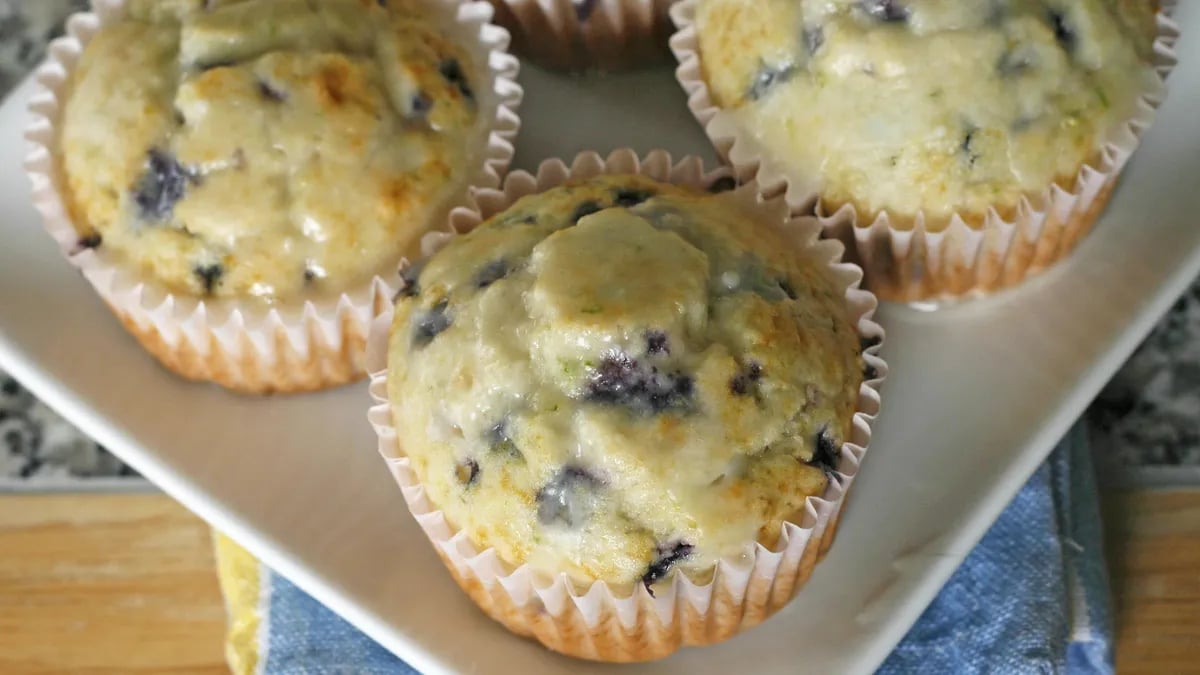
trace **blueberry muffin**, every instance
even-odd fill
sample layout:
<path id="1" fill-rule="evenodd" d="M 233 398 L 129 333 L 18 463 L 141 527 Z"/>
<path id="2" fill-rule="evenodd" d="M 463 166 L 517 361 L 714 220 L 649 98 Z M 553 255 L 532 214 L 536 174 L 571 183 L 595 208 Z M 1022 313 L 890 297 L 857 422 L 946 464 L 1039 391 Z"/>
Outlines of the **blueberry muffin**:
<path id="1" fill-rule="evenodd" d="M 509 565 L 627 588 L 650 589 L 679 569 L 703 584 L 720 558 L 747 553 L 755 541 L 773 545 L 784 521 L 798 517 L 808 496 L 822 496 L 849 437 L 865 372 L 859 336 L 828 262 L 808 255 L 780 229 L 759 223 L 732 194 L 705 193 L 632 175 L 611 175 L 566 184 L 522 199 L 432 256 L 401 292 L 388 340 L 387 393 L 399 444 L 430 501 L 481 550 L 491 548 Z"/>
<path id="2" fill-rule="evenodd" d="M 178 296 L 249 299 L 269 304 L 336 295 L 390 271 L 443 215 L 452 196 L 462 192 L 487 138 L 476 96 L 482 81 L 473 54 L 405 0 L 132 1 L 127 4 L 124 18 L 105 24 L 84 48 L 68 88 L 57 141 L 66 208 L 78 232 L 80 248 L 102 249 L 109 259 Z"/>
<path id="3" fill-rule="evenodd" d="M 1054 183 L 1070 188 L 1083 164 L 1095 161 L 1111 135 L 1130 120 L 1142 95 L 1159 79 L 1151 65 L 1157 3 L 1147 0 L 698 0 L 695 21 L 700 64 L 715 105 L 732 113 L 737 124 L 793 182 L 819 194 L 826 212 L 851 203 L 865 224 L 886 211 L 901 228 L 922 213 L 930 230 L 944 228 L 953 213 L 977 227 L 991 208 L 1005 218 L 1014 213 L 1022 197 L 1041 193 Z"/>
<path id="4" fill-rule="evenodd" d="M 541 66 L 568 71 L 616 71 L 664 63 L 670 60 L 666 42 L 672 30 L 668 10 L 673 0 L 490 0 L 496 11 L 496 21 L 512 33 L 514 53 Z"/>

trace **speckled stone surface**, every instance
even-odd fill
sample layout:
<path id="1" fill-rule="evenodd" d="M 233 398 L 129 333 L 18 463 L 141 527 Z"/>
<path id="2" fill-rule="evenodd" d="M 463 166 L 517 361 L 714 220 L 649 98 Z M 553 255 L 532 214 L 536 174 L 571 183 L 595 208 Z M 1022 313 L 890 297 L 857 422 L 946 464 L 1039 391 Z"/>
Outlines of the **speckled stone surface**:
<path id="1" fill-rule="evenodd" d="M 1096 452 L 1122 464 L 1143 465 L 1183 465 L 1200 466 L 1200 283 L 1196 283 L 1183 295 L 1102 392 L 1087 413 Z"/>
<path id="2" fill-rule="evenodd" d="M 1087 413 L 1094 445 L 1108 465 L 1142 466 L 1153 465 L 1200 465 L 1200 285 L 1195 285 L 1177 303 L 1098 398 Z M 0 489 L 7 485 L 63 485 L 91 479 L 141 481 L 140 477 L 22 389 L 17 382 L 0 371 Z M 7 92 L 41 59 L 46 43 L 61 32 L 63 19 L 71 12 L 84 8 L 87 0 L 0 0 L 0 92 Z"/>
<path id="3" fill-rule="evenodd" d="M 17 381 L 0 370 L 0 486 L 19 482 L 25 486 L 76 484 L 79 480 L 122 478 L 132 481 L 142 481 L 138 475 L 23 389 Z M 63 21 L 69 13 L 86 8 L 87 0 L 0 0 L 0 93 L 8 93 L 41 59 L 48 42 L 62 33 Z"/>
<path id="4" fill-rule="evenodd" d="M 6 92 L 40 61 L 48 42 L 61 34 L 64 20 L 69 13 L 85 9 L 88 4 L 86 0 L 0 0 L 0 92 Z"/>

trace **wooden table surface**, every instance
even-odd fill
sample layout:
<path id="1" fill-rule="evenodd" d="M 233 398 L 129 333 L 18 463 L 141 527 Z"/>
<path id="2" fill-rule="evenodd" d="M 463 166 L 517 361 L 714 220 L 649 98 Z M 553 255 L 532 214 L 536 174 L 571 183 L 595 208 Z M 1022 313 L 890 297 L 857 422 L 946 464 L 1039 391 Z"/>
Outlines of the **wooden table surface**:
<path id="1" fill-rule="evenodd" d="M 204 523 L 162 494 L 74 494 L 18 495 L 0 495 L 0 673 L 11 675 L 63 673 L 94 675 L 149 673 L 204 674 L 227 672 L 223 657 L 224 610 L 214 571 L 210 531 Z M 1118 640 L 1118 672 L 1155 674 L 1200 673 L 1200 490 L 1117 492 L 1106 497 L 1107 551 L 1113 578 Z"/>

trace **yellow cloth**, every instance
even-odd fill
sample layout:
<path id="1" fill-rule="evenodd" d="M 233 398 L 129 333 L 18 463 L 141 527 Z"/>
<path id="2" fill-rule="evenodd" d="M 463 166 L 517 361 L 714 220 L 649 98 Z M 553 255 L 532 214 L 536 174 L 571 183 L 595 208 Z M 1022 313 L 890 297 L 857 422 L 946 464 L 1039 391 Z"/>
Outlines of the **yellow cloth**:
<path id="1" fill-rule="evenodd" d="M 226 641 L 226 658 L 233 675 L 250 675 L 256 672 L 259 660 L 258 637 L 263 618 L 260 603 L 263 569 L 261 563 L 249 553 L 224 535 L 214 531 L 214 543 L 219 581 L 226 603 L 228 618 Z"/>

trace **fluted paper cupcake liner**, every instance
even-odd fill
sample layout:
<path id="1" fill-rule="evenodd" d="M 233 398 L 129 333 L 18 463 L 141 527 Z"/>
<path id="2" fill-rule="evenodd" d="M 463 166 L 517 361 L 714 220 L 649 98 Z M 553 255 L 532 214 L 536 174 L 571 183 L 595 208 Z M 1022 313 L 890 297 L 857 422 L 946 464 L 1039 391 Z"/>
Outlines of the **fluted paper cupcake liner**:
<path id="1" fill-rule="evenodd" d="M 496 20 L 513 34 L 513 52 L 538 64 L 558 69 L 578 71 L 593 69 L 612 71 L 668 61 L 667 39 L 672 31 L 668 10 L 672 0 L 492 0 L 497 12 Z"/>
<path id="2" fill-rule="evenodd" d="M 34 75 L 38 86 L 29 104 L 31 121 L 25 132 L 29 150 L 24 164 L 32 183 L 34 204 L 65 257 L 76 266 L 126 327 L 165 367 L 189 379 L 213 381 L 233 390 L 256 393 L 308 391 L 342 384 L 365 376 L 364 347 L 372 318 L 387 307 L 402 282 L 396 274 L 382 274 L 337 296 L 309 300 L 290 306 L 270 307 L 254 299 L 216 299 L 172 294 L 160 283 L 124 266 L 104 249 L 82 248 L 63 197 L 64 186 L 57 156 L 58 126 L 72 73 L 85 46 L 100 27 L 124 16 L 125 0 L 95 0 L 92 11 L 71 16 L 65 36 L 51 43 L 46 61 Z M 488 85 L 480 88 L 487 144 L 450 206 L 465 204 L 470 188 L 497 186 L 512 157 L 519 120 L 516 113 L 523 92 L 516 82 L 518 60 L 505 52 L 509 37 L 505 30 L 489 23 L 493 12 L 487 1 L 430 0 L 431 14 L 447 29 L 455 31 L 477 58 Z"/>
<path id="3" fill-rule="evenodd" d="M 1010 215 L 989 208 L 981 222 L 959 214 L 934 219 L 919 212 L 914 218 L 898 218 L 883 211 L 876 216 L 860 213 L 852 203 L 828 210 L 822 202 L 819 188 L 789 176 L 788 170 L 737 124 L 732 113 L 719 108 L 712 99 L 703 72 L 694 19 L 700 0 L 681 0 L 669 10 L 677 29 L 669 43 L 679 63 L 675 76 L 688 94 L 688 105 L 720 155 L 730 164 L 739 180 L 755 180 L 767 196 L 783 195 L 795 213 L 814 214 L 821 220 L 826 237 L 839 239 L 847 248 L 847 258 L 862 265 L 865 275 L 864 285 L 883 299 L 913 302 L 937 301 L 974 296 L 1013 286 L 1062 259 L 1076 247 L 1101 213 L 1128 158 L 1136 148 L 1143 132 L 1150 126 L 1166 92 L 1165 78 L 1177 61 L 1173 48 L 1180 31 L 1165 7 L 1157 17 L 1158 32 L 1153 47 L 1153 84 L 1140 94 L 1133 116 L 1110 133 L 1097 155 L 1079 169 L 1073 179 L 1024 196 Z"/>
<path id="4" fill-rule="evenodd" d="M 771 547 L 749 541 L 742 555 L 722 558 L 709 581 L 700 583 L 679 572 L 652 595 L 641 584 L 619 589 L 599 580 L 584 586 L 563 574 L 553 576 L 537 573 L 526 565 L 508 565 L 491 549 L 481 550 L 430 501 L 402 448 L 403 429 L 395 428 L 387 391 L 387 347 L 391 318 L 386 311 L 373 322 L 368 348 L 368 365 L 372 372 L 370 421 L 378 435 L 378 448 L 400 487 L 410 509 L 458 583 L 485 612 L 517 634 L 533 637 L 551 649 L 577 657 L 606 661 L 644 661 L 664 657 L 684 645 L 702 645 L 722 641 L 760 622 L 785 605 L 807 580 L 824 548 L 828 548 L 843 500 L 858 471 L 871 437 L 870 425 L 880 409 L 879 386 L 888 369 L 877 353 L 884 331 L 871 319 L 877 303 L 873 295 L 858 288 L 862 270 L 853 264 L 840 262 L 841 244 L 819 238 L 820 225 L 815 219 L 790 217 L 783 199 L 762 199 L 752 183 L 733 192 L 755 223 L 746 226 L 778 227 L 795 243 L 796 253 L 828 267 L 830 275 L 845 291 L 846 310 L 867 349 L 863 356 L 874 375 L 860 386 L 852 433 L 839 450 L 838 465 L 821 497 L 809 497 L 799 518 L 783 523 L 778 541 Z M 452 216 L 454 231 L 463 233 L 521 198 L 565 183 L 605 174 L 640 174 L 661 181 L 703 190 L 728 171 L 706 172 L 700 160 L 691 156 L 674 164 L 669 154 L 658 150 L 641 159 L 631 150 L 622 149 L 604 158 L 594 153 L 582 153 L 568 166 L 558 159 L 543 162 L 535 175 L 518 171 L 508 176 L 500 190 L 484 190 L 476 195 L 476 209 L 458 209 Z M 455 236 L 439 233 L 426 236 L 422 253 L 430 255 Z"/>

